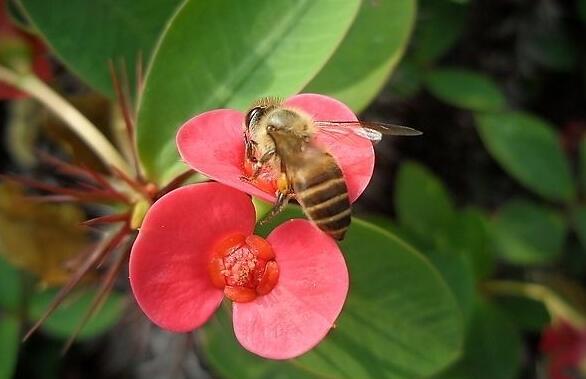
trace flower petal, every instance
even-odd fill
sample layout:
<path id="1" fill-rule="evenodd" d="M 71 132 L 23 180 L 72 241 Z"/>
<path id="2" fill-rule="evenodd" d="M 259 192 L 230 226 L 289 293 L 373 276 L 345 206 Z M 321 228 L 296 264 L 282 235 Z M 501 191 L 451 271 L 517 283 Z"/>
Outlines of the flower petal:
<path id="1" fill-rule="evenodd" d="M 177 143 L 180 154 L 189 166 L 211 178 L 271 202 L 275 200 L 274 196 L 240 180 L 243 174 L 244 158 L 243 123 L 243 113 L 233 110 L 221 109 L 204 113 L 193 118 L 182 126 L 177 136 Z M 316 142 L 333 155 L 342 170 L 348 186 L 350 201 L 356 201 L 371 179 L 374 166 L 374 151 L 371 142 L 352 133 L 346 134 L 335 133 L 319 130 L 316 136 Z M 292 97 L 285 101 L 286 105 L 302 110 L 316 120 L 335 121 L 352 121 L 357 119 L 353 112 L 341 102 L 326 96 L 314 94 L 300 94 Z"/>
<path id="2" fill-rule="evenodd" d="M 332 327 L 342 308 L 348 291 L 348 271 L 343 257 L 336 243 L 327 235 L 305 220 L 291 220 L 276 228 L 268 238 L 275 252 L 280 274 L 278 283 L 270 293 L 249 303 L 233 303 L 233 321 L 236 337 L 245 348 L 254 353 L 267 358 L 276 359 L 289 359 L 305 353 L 320 342 Z"/>
<path id="3" fill-rule="evenodd" d="M 239 179 L 243 174 L 244 159 L 245 153 L 243 134 L 243 123 L 244 115 L 236 110 L 226 109 L 218 109 L 201 114 L 186 122 L 178 132 L 176 141 L 180 155 L 187 164 L 194 169 L 215 180 L 271 202 L 275 200 L 275 197 Z"/>
<path id="4" fill-rule="evenodd" d="M 365 189 L 371 179 L 374 167 L 374 151 L 372 142 L 353 133 L 342 135 L 319 129 L 315 137 L 316 142 L 332 155 L 338 163 L 344 175 L 348 187 L 348 191 L 351 202 L 355 201 Z M 316 121 L 357 121 L 355 114 L 343 103 L 333 98 L 317 94 L 301 94 L 292 97 L 285 101 L 286 105 L 302 110 Z"/>
<path id="5" fill-rule="evenodd" d="M 253 231 L 255 220 L 255 211 L 249 196 L 239 191 L 218 183 L 205 183 L 182 187 L 167 194 L 157 201 L 148 211 L 132 249 L 129 266 L 131 286 L 137 301 L 144 313 L 155 323 L 165 329 L 178 332 L 190 331 L 202 325 L 218 307 L 223 297 L 223 291 L 213 286 L 207 270 L 213 246 L 223 236 L 239 232 L 249 236 Z"/>

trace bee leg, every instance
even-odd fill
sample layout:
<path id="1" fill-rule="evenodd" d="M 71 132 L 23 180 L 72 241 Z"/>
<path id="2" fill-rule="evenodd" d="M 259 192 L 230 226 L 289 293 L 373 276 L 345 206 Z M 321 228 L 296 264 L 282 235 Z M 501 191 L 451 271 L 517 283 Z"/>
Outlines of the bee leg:
<path id="1" fill-rule="evenodd" d="M 277 200 L 275 204 L 271 210 L 259 220 L 259 225 L 263 225 L 269 221 L 275 216 L 282 212 L 287 205 L 292 196 L 292 194 L 288 192 L 279 192 L 277 196 Z"/>
<path id="2" fill-rule="evenodd" d="M 267 222 L 275 216 L 279 214 L 286 206 L 293 195 L 290 188 L 289 181 L 285 172 L 283 171 L 277 180 L 277 200 L 270 212 L 267 213 L 259 222 L 261 225 Z"/>
<path id="3" fill-rule="evenodd" d="M 253 166 L 254 170 L 251 176 L 249 177 L 241 176 L 240 178 L 242 181 L 249 182 L 249 183 L 256 179 L 261 172 L 262 167 L 267 163 L 273 158 L 275 154 L 275 150 L 269 150 L 257 161 L 253 162 L 254 164 Z"/>

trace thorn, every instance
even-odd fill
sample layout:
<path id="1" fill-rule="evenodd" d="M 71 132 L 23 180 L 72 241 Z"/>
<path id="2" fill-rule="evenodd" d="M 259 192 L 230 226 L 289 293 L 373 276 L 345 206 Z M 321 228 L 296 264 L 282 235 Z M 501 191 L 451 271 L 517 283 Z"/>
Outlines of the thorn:
<path id="1" fill-rule="evenodd" d="M 97 217 L 81 222 L 81 225 L 87 226 L 91 226 L 103 224 L 107 224 L 120 222 L 125 221 L 127 220 L 129 216 L 126 212 L 122 214 L 114 214 Z"/>
<path id="2" fill-rule="evenodd" d="M 27 194 L 26 199 L 36 202 L 43 203 L 56 203 L 75 202 L 79 200 L 75 198 L 70 196 L 64 195 L 49 195 L 29 196 Z"/>
<path id="3" fill-rule="evenodd" d="M 92 175 L 89 174 L 87 170 L 79 166 L 74 165 L 57 158 L 43 151 L 39 150 L 38 149 L 37 154 L 40 160 L 54 167 L 63 174 L 69 175 L 92 182 L 94 181 Z"/>
<path id="4" fill-rule="evenodd" d="M 108 63 L 109 66 L 111 78 L 113 85 L 115 91 L 116 99 L 122 111 L 128 137 L 130 141 L 134 141 L 134 124 L 131 115 L 130 106 L 127 102 L 128 98 L 126 97 L 125 92 L 123 88 L 123 84 L 119 78 L 114 63 L 110 59 Z"/>
<path id="5" fill-rule="evenodd" d="M 70 188 L 66 188 L 42 182 L 32 179 L 20 176 L 8 175 L 0 175 L 0 178 L 22 185 L 32 188 L 52 193 L 53 194 L 69 196 L 75 198 L 79 201 L 114 201 L 116 200 L 128 203 L 128 199 L 118 192 L 109 190 L 100 190 L 100 189 L 88 191 L 81 191 Z"/>
<path id="6" fill-rule="evenodd" d="M 109 166 L 114 175 L 116 176 L 127 184 L 133 189 L 138 192 L 144 195 L 147 199 L 151 199 L 151 194 L 147 192 L 144 186 L 117 168 L 113 166 Z"/>
<path id="7" fill-rule="evenodd" d="M 103 260 L 126 236 L 128 232 L 127 228 L 123 227 L 110 238 L 103 241 L 82 264 L 73 274 L 65 286 L 61 288 L 46 310 L 42 317 L 34 324 L 24 336 L 22 341 L 25 342 L 43 323 L 55 310 L 63 301 L 91 268 L 99 261 Z"/>
<path id="8" fill-rule="evenodd" d="M 111 292 L 115 282 L 116 278 L 120 272 L 125 261 L 129 254 L 129 250 L 124 251 L 126 252 L 120 253 L 113 265 L 109 267 L 105 277 L 101 283 L 98 291 L 83 318 L 67 341 L 62 350 L 62 354 L 64 354 L 68 351 L 83 328 L 92 317 L 97 313 L 98 313 L 108 296 Z"/>
<path id="9" fill-rule="evenodd" d="M 190 169 L 180 174 L 172 180 L 164 187 L 160 190 L 155 200 L 159 199 L 161 197 L 167 193 L 177 188 L 182 184 L 188 179 L 195 174 L 195 171 Z"/>
<path id="10" fill-rule="evenodd" d="M 110 182 L 104 175 L 97 171 L 87 168 L 83 168 L 86 169 L 88 173 L 96 182 L 100 184 L 102 188 L 117 192 L 117 191 Z M 128 199 L 122 194 L 119 195 L 125 200 L 123 201 L 128 201 Z"/>
<path id="11" fill-rule="evenodd" d="M 132 159 L 134 168 L 137 176 L 140 176 L 140 165 L 138 156 L 136 151 L 135 124 L 134 110 L 132 108 L 132 101 L 129 92 L 130 88 L 126 67 L 124 60 L 120 62 L 119 76 L 117 73 L 116 68 L 112 60 L 108 61 L 111 78 L 115 92 L 116 98 L 121 110 L 126 128 L 127 138 L 129 139 L 132 149 Z"/>
<path id="12" fill-rule="evenodd" d="M 96 269 L 101 269 L 109 258 L 109 255 L 105 255 L 97 262 Z M 123 229 L 127 232 L 123 233 L 123 237 L 127 237 L 131 235 L 132 234 L 132 230 L 130 228 L 128 223 L 123 224 Z M 124 238 L 121 238 L 118 242 L 115 247 L 110 251 L 113 251 L 116 247 L 117 246 L 119 246 Z"/>

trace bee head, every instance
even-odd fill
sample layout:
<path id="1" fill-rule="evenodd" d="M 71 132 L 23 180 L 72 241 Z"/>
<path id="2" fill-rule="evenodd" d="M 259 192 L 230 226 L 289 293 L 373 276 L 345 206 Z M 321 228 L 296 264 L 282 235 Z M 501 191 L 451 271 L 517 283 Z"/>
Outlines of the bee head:
<path id="1" fill-rule="evenodd" d="M 245 127 L 247 131 L 250 131 L 260 124 L 261 120 L 271 111 L 278 107 L 282 103 L 281 99 L 273 97 L 266 97 L 257 100 L 252 106 L 247 113 L 245 117 Z"/>
<path id="2" fill-rule="evenodd" d="M 266 128 L 269 135 L 273 135 L 277 134 L 284 135 L 288 135 L 297 134 L 299 130 L 300 125 L 302 121 L 297 113 L 288 109 L 279 108 L 271 112 L 266 115 Z"/>

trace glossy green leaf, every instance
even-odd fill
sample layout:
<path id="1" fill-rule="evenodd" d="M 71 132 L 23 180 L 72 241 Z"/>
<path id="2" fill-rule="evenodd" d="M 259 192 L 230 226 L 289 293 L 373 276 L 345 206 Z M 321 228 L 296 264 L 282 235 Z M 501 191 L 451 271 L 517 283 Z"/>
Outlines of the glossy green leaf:
<path id="1" fill-rule="evenodd" d="M 446 231 L 454 220 L 454 211 L 452 202 L 444 186 L 434 175 L 421 165 L 413 162 L 407 162 L 402 165 L 398 174 L 394 201 L 399 223 L 415 232 L 424 238 L 439 246 L 445 246 L 447 239 Z"/>
<path id="2" fill-rule="evenodd" d="M 502 113 L 476 114 L 476 122 L 481 138 L 491 154 L 503 167 L 510 174 L 525 186 L 548 199 L 562 201 L 569 201 L 575 196 L 574 185 L 568 161 L 564 155 L 555 132 L 550 124 L 532 115 L 519 112 L 506 112 Z"/>
<path id="3" fill-rule="evenodd" d="M 521 341 L 518 331 L 499 309 L 490 304 L 479 302 L 476 306 L 469 328 L 462 359 L 449 369 L 437 377 L 443 379 L 512 379 L 517 377 L 521 361 Z"/>
<path id="4" fill-rule="evenodd" d="M 366 217 L 361 217 L 361 219 L 377 226 L 392 234 L 406 242 L 412 246 L 417 250 L 424 252 L 435 248 L 433 241 L 429 241 L 426 237 L 423 237 L 404 225 L 400 225 L 388 218 L 378 215 L 369 215 Z"/>
<path id="5" fill-rule="evenodd" d="M 394 232 L 397 228 L 393 221 L 390 217 L 380 214 L 369 214 L 367 215 L 361 215 L 361 219 L 365 221 L 375 225 L 386 231 L 390 232 L 396 235 L 398 234 Z"/>
<path id="6" fill-rule="evenodd" d="M 448 284 L 461 309 L 465 319 L 469 317 L 473 305 L 475 294 L 475 267 L 470 255 L 472 251 L 467 248 L 475 249 L 480 244 L 477 240 L 475 219 L 458 216 L 453 224 L 453 229 L 446 232 L 454 232 L 454 241 L 448 246 L 444 246 L 444 250 L 440 250 L 434 245 L 407 229 L 396 225 L 387 218 L 379 216 L 369 216 L 366 220 L 393 234 L 422 251 L 429 260 L 442 276 L 443 280 Z"/>
<path id="7" fill-rule="evenodd" d="M 461 35 L 465 25 L 467 10 L 466 6 L 447 0 L 421 0 L 419 4 L 418 20 L 412 44 L 412 54 L 415 60 L 421 64 L 428 64 L 442 57 L 455 43 Z"/>
<path id="8" fill-rule="evenodd" d="M 461 314 L 452 294 L 435 270 L 413 249 L 389 233 L 355 218 L 353 224 L 341 246 L 346 258 L 351 274 L 350 292 L 344 310 L 328 338 L 315 349 L 298 359 L 299 364 L 314 372 L 329 377 L 352 378 L 409 378 L 429 376 L 448 364 L 458 356 L 463 332 Z"/>
<path id="9" fill-rule="evenodd" d="M 440 275 L 420 253 L 390 233 L 355 217 L 345 239 L 341 243 L 341 248 L 346 258 L 350 274 L 350 291 L 343 311 L 336 323 L 336 327 L 318 347 L 294 361 L 296 365 L 320 376 L 340 378 L 401 378 L 428 377 L 459 357 L 464 330 L 461 310 L 452 292 Z M 300 211 L 293 206 L 257 231 L 264 235 L 283 220 L 298 216 Z"/>
<path id="10" fill-rule="evenodd" d="M 480 73 L 463 69 L 450 68 L 432 70 L 425 78 L 427 88 L 432 94 L 448 104 L 458 107 L 474 111 L 497 111 L 506 108 L 506 99 L 498 86 L 494 83 L 492 79 Z"/>
<path id="11" fill-rule="evenodd" d="M 110 96 L 114 95 L 108 65 L 109 60 L 116 62 L 124 61 L 127 67 L 129 79 L 134 83 L 135 69 L 141 55 L 144 62 L 148 62 L 153 48 L 167 21 L 181 0 L 96 0 L 89 2 L 85 0 L 21 0 L 22 5 L 32 22 L 56 53 L 71 70 L 96 89 Z"/>
<path id="12" fill-rule="evenodd" d="M 489 232 L 489 222 L 484 214 L 479 210 L 470 208 L 459 212 L 456 217 L 448 232 L 450 238 L 449 247 L 454 251 L 461 254 L 466 257 L 470 264 L 477 280 L 487 278 L 491 273 L 494 267 L 494 257 L 490 249 Z"/>
<path id="13" fill-rule="evenodd" d="M 414 0 L 394 0 L 377 2 L 363 1 L 358 15 L 347 36 L 326 65 L 304 90 L 304 92 L 321 93 L 337 98 L 352 108 L 355 112 L 359 112 L 367 106 L 380 90 L 403 54 L 414 23 L 416 6 Z"/>
<path id="14" fill-rule="evenodd" d="M 566 222 L 558 212 L 544 206 L 524 200 L 513 200 L 504 205 L 499 211 L 491 227 L 492 240 L 497 254 L 509 262 L 516 264 L 542 264 L 550 262 L 560 255 L 567 232 Z"/>
<path id="15" fill-rule="evenodd" d="M 16 365 L 18 356 L 18 352 L 20 344 L 20 323 L 18 319 L 14 317 L 0 314 L 0 379 L 11 379 Z"/>
<path id="16" fill-rule="evenodd" d="M 21 273 L 0 256 L 0 309 L 8 310 L 13 312 L 17 312 L 22 302 L 22 280 Z"/>
<path id="17" fill-rule="evenodd" d="M 476 286 L 474 273 L 472 265 L 465 255 L 452 252 L 436 251 L 430 251 L 426 256 L 442 276 L 444 280 L 450 288 L 459 305 L 465 320 L 467 321 L 471 315 L 476 294 Z"/>
<path id="18" fill-rule="evenodd" d="M 297 1 L 291 0 L 277 2 L 266 0 L 255 1 L 254 6 L 236 5 L 230 0 L 208 1 L 187 0 L 174 17 L 158 47 L 146 78 L 144 92 L 139 105 L 138 122 L 138 146 L 142 161 L 151 179 L 160 181 L 179 161 L 175 145 L 175 134 L 180 125 L 189 118 L 201 112 L 217 108 L 245 109 L 256 99 L 263 96 L 289 96 L 301 90 L 321 69 L 334 52 L 352 23 L 360 5 L 358 0 L 340 2 L 335 0 L 314 1 L 306 0 Z"/>
<path id="19" fill-rule="evenodd" d="M 42 330 L 51 335 L 57 338 L 66 338 L 70 337 L 84 317 L 93 299 L 96 294 L 96 290 L 86 290 L 82 291 L 78 291 L 69 296 L 46 321 L 42 324 Z M 103 305 L 100 311 L 96 313 L 84 327 L 79 334 L 79 339 L 87 338 L 91 338 L 103 333 L 113 326 L 121 318 L 125 305 L 125 298 L 122 294 L 116 293 L 112 293 Z M 56 294 L 56 290 L 48 290 L 34 294 L 30 300 L 29 309 L 29 318 L 34 321 L 39 319 L 44 313 Z"/>

